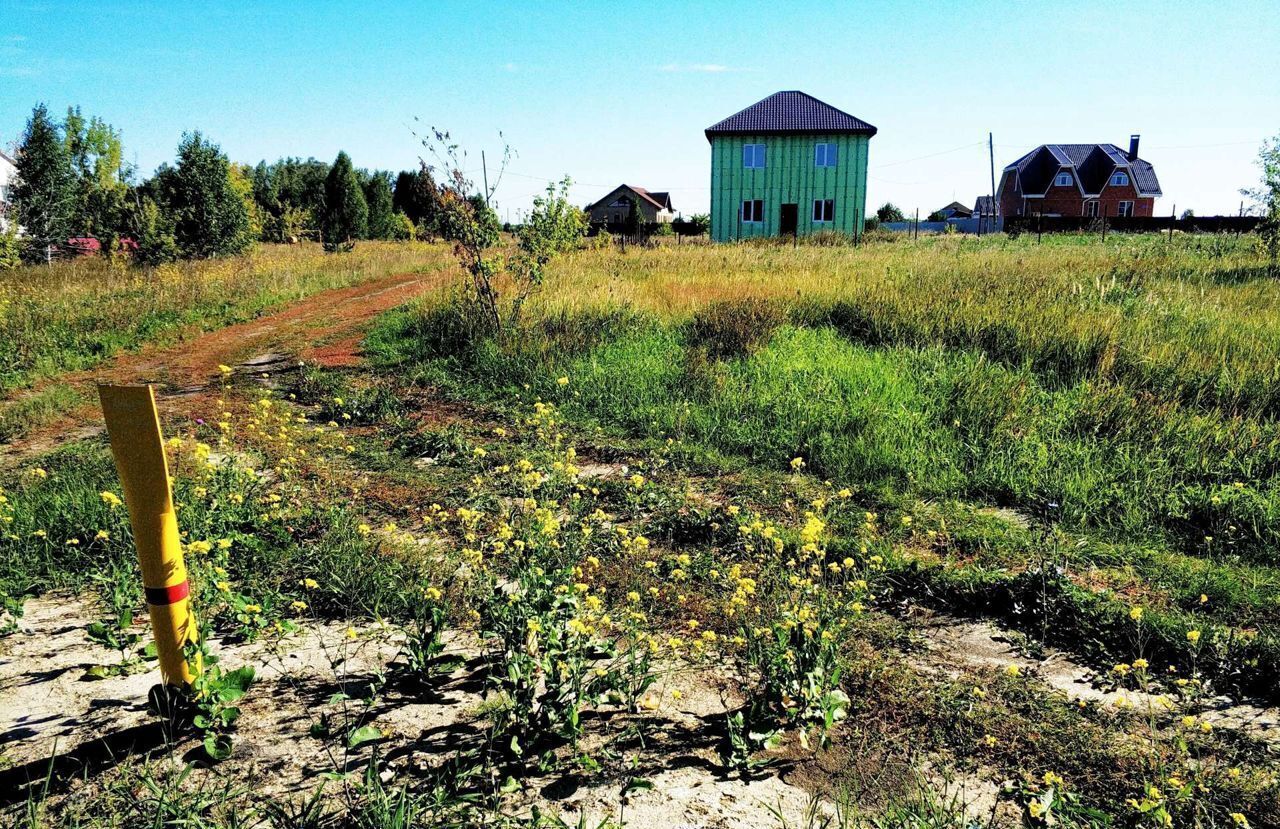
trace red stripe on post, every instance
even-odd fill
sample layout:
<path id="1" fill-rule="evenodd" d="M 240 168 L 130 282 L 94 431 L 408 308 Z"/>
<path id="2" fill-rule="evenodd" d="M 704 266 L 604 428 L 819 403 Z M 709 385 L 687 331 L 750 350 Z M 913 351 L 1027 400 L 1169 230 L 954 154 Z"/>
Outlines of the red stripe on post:
<path id="1" fill-rule="evenodd" d="M 174 604 L 188 597 L 190 592 L 189 580 L 184 580 L 182 583 L 168 587 L 145 587 L 144 591 L 147 604 L 155 606 L 165 606 Z"/>

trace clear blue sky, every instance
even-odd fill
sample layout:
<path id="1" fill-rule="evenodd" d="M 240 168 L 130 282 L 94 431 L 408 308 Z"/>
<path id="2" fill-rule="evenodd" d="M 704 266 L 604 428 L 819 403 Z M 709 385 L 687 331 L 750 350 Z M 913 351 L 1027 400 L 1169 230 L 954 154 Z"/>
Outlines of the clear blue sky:
<path id="1" fill-rule="evenodd" d="M 672 192 L 676 207 L 687 214 L 706 210 L 709 158 L 703 128 L 779 89 L 801 89 L 880 127 L 871 144 L 869 201 L 928 211 L 955 199 L 968 203 L 991 187 L 985 144 L 988 130 L 995 133 L 997 169 L 1038 143 L 1110 141 L 1124 146 L 1131 132 L 1142 133 L 1142 155 L 1155 164 L 1165 194 L 1156 211 L 1235 212 L 1239 187 L 1256 183 L 1255 153 L 1263 137 L 1280 133 L 1280 16 L 1275 0 L 1248 2 L 841 3 L 745 2 L 499 4 L 495 2 L 277 2 L 211 3 L 0 0 L 0 146 L 13 142 L 38 100 L 58 112 L 75 103 L 122 129 L 127 157 L 147 173 L 171 156 L 183 130 L 201 129 L 238 162 L 298 155 L 329 159 L 345 148 L 359 167 L 398 169 L 414 166 L 420 149 L 409 130 L 415 119 L 449 128 L 467 147 L 497 155 L 500 129 L 518 152 L 498 195 L 503 210 L 523 208 L 545 180 L 569 174 L 576 180 L 575 201 L 588 202 L 620 181 Z"/>

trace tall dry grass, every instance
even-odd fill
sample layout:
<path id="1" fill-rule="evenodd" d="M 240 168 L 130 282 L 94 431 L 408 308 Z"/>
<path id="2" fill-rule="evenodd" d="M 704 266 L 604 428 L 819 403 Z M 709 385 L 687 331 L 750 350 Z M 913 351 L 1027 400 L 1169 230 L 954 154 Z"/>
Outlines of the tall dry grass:
<path id="1" fill-rule="evenodd" d="M 874 345 L 940 345 L 976 349 L 1001 362 L 1031 366 L 1041 373 L 1067 381 L 1088 378 L 1113 379 L 1186 402 L 1215 404 L 1232 411 L 1280 414 L 1280 285 L 1265 277 L 1265 259 L 1251 238 L 1114 236 L 1104 243 L 1091 236 L 1010 239 L 1002 236 L 986 239 L 945 237 L 856 247 L 722 246 L 665 247 L 622 254 L 614 250 L 585 250 L 557 262 L 532 312 L 543 317 L 624 308 L 682 321 L 710 302 L 758 298 L 780 301 L 811 321 L 828 321 L 853 339 Z"/>

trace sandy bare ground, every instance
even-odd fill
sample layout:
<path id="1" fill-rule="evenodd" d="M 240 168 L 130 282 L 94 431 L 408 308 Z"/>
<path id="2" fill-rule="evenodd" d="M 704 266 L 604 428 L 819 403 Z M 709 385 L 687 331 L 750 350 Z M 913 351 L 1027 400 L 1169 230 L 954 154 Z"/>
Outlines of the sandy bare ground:
<path id="1" fill-rule="evenodd" d="M 1127 706 L 1145 710 L 1182 710 L 1182 705 L 1167 694 L 1109 687 L 1095 670 L 1062 651 L 1047 648 L 1041 658 L 1031 658 L 1016 648 L 1011 634 L 989 621 L 972 621 L 938 614 L 920 629 L 933 655 L 952 665 L 1003 669 L 1012 664 L 1032 674 L 1049 687 L 1064 694 L 1071 700 L 1106 706 Z M 1222 697 L 1208 700 L 1194 710 L 1195 714 L 1218 728 L 1235 729 L 1269 745 L 1280 761 L 1280 709 L 1236 701 Z"/>
<path id="2" fill-rule="evenodd" d="M 384 781 L 409 780 L 439 766 L 483 736 L 484 666 L 477 641 L 460 633 L 447 649 L 462 665 L 425 690 L 388 684 L 369 706 L 360 699 L 379 671 L 386 671 L 399 649 L 394 631 L 366 624 L 351 639 L 345 623 L 315 624 L 280 639 L 217 647 L 224 668 L 254 664 L 258 677 L 242 704 L 232 758 L 197 773 L 249 784 L 261 795 L 301 799 L 321 785 L 337 794 L 345 784 L 333 781 L 333 772 L 361 772 L 375 749 L 382 760 Z M 54 796 L 74 796 L 129 751 L 177 766 L 197 756 L 198 742 L 192 735 L 166 734 L 147 707 L 147 693 L 160 680 L 156 668 L 91 681 L 86 674 L 92 666 L 118 664 L 120 656 L 88 640 L 84 627 L 98 616 L 92 599 L 70 595 L 51 595 L 29 601 L 18 632 L 0 642 L 0 787 L 21 798 L 24 786 L 42 779 L 56 756 Z M 631 763 L 625 775 L 560 773 L 528 777 L 523 790 L 508 797 L 503 809 L 518 815 L 535 807 L 560 813 L 572 822 L 585 813 L 592 822 L 624 816 L 628 827 L 667 829 L 677 826 L 746 827 L 778 825 L 775 811 L 795 826 L 814 799 L 809 791 L 772 772 L 746 780 L 725 774 L 717 753 L 719 723 L 741 700 L 729 680 L 712 672 L 680 672 L 662 680 L 663 706 L 648 717 L 646 747 L 628 749 Z M 384 735 L 377 745 L 348 750 L 343 740 L 313 737 L 312 728 L 326 713 L 334 723 L 349 721 L 375 726 Z M 618 718 L 603 717 L 586 738 L 598 746 L 618 736 L 632 712 L 615 712 Z M 649 780 L 652 788 L 623 792 L 632 775 Z M 333 703 L 339 691 L 356 699 Z"/>

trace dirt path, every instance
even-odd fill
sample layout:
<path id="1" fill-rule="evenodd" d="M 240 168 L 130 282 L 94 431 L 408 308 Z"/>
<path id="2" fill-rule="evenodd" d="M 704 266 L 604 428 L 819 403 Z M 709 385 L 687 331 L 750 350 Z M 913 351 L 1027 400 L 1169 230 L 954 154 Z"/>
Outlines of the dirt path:
<path id="1" fill-rule="evenodd" d="M 299 360 L 329 366 L 349 365 L 357 362 L 363 331 L 374 317 L 443 284 L 451 275 L 446 271 L 427 273 L 394 274 L 357 285 L 318 293 L 276 312 L 248 321 L 202 334 L 173 345 L 145 347 L 135 353 L 122 354 L 91 371 L 70 373 L 54 380 L 85 391 L 89 400 L 97 400 L 92 389 L 97 382 L 125 383 L 150 382 L 157 385 L 161 410 L 168 415 L 205 412 L 221 365 L 232 366 L 243 372 L 278 371 L 297 367 Z M 87 404 L 63 413 L 58 419 L 0 448 L 0 466 L 49 450 L 69 440 L 80 439 L 101 432 L 101 419 L 96 404 Z"/>

